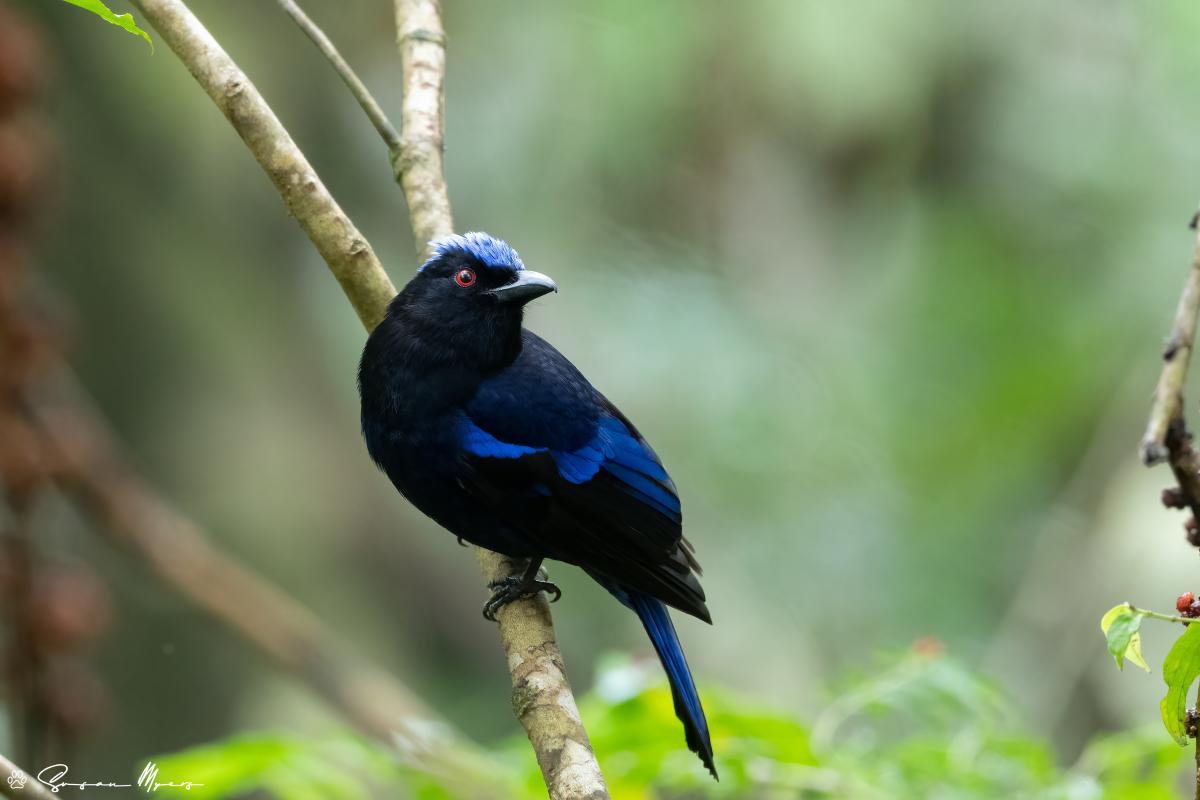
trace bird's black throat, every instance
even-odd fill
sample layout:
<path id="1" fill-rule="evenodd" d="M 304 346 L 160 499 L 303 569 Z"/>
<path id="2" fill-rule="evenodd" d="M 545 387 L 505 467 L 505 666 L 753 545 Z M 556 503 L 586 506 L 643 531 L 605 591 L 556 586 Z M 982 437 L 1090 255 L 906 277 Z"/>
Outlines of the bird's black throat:
<path id="1" fill-rule="evenodd" d="M 521 352 L 523 308 L 503 305 L 485 298 L 473 303 L 443 303 L 434 307 L 411 283 L 390 305 L 386 317 L 369 336 L 359 366 L 359 384 L 364 416 L 402 426 L 410 420 L 422 419 L 469 400 L 481 382 L 510 366 Z"/>

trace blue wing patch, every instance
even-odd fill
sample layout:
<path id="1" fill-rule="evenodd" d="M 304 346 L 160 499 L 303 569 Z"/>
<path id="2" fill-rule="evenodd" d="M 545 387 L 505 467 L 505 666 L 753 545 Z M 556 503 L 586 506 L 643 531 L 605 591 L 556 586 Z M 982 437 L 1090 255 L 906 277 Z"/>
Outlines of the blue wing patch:
<path id="1" fill-rule="evenodd" d="M 460 439 L 462 448 L 472 454 L 483 457 L 516 459 L 523 456 L 545 451 L 547 449 L 507 443 L 499 440 L 486 431 L 480 428 L 468 417 L 464 416 L 460 425 Z"/>
<path id="2" fill-rule="evenodd" d="M 638 472 L 657 481 L 670 481 L 666 471 L 643 442 L 632 434 L 619 419 L 612 417 L 602 417 L 597 438 L 605 454 L 608 465 L 615 464 Z"/>
<path id="3" fill-rule="evenodd" d="M 670 480 L 665 470 L 647 446 L 616 417 L 606 416 L 600 419 L 597 433 L 587 445 L 574 451 L 551 451 L 561 475 L 571 483 L 582 483 L 591 479 L 602 469 L 623 483 L 633 493 L 668 516 L 678 517 L 681 509 L 678 497 L 669 488 Z"/>
<path id="4" fill-rule="evenodd" d="M 678 519 L 681 507 L 668 475 L 651 450 L 616 417 L 604 416 L 599 421 L 596 433 L 588 443 L 574 450 L 563 450 L 515 444 L 502 441 L 481 428 L 465 415 L 460 428 L 461 445 L 465 451 L 479 457 L 514 459 L 542 452 L 550 453 L 563 479 L 574 484 L 582 484 L 594 478 L 601 469 L 618 480 L 628 492 L 667 516 Z M 549 494 L 549 487 L 542 486 L 540 493 Z"/>
<path id="5" fill-rule="evenodd" d="M 593 478 L 602 465 L 604 458 L 604 453 L 592 445 L 594 441 L 575 451 L 550 451 L 563 478 L 572 483 L 578 484 L 583 483 Z"/>

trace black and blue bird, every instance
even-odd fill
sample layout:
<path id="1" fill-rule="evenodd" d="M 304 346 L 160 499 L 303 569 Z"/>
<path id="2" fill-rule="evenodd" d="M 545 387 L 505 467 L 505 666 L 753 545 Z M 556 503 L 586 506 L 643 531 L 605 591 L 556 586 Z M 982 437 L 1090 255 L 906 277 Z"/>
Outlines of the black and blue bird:
<path id="1" fill-rule="evenodd" d="M 359 367 L 362 429 L 370 456 L 410 502 L 460 539 L 529 563 L 523 572 L 496 583 L 483 612 L 490 620 L 505 603 L 543 590 L 559 596 L 558 587 L 538 577 L 544 558 L 578 565 L 641 619 L 667 674 L 688 745 L 716 778 L 708 724 L 667 606 L 711 623 L 692 547 L 682 535 L 681 505 L 676 488 L 655 452 L 630 421 L 555 348 L 522 326 L 525 303 L 558 289 L 548 276 L 526 269 L 510 245 L 483 232 L 449 236 L 432 243 L 433 254 L 390 304 L 386 317 L 369 336 Z"/>

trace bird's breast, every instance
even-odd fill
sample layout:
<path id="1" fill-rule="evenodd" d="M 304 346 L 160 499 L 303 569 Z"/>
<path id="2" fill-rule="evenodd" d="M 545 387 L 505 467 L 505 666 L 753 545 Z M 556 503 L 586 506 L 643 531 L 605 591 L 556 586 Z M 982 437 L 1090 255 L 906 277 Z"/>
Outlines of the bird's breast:
<path id="1" fill-rule="evenodd" d="M 454 473 L 459 451 L 456 419 L 461 416 L 461 412 L 448 411 L 442 414 L 413 416 L 407 417 L 401 413 L 387 415 L 381 419 L 363 419 L 363 430 L 369 453 L 379 466 L 389 473 L 421 472 Z"/>

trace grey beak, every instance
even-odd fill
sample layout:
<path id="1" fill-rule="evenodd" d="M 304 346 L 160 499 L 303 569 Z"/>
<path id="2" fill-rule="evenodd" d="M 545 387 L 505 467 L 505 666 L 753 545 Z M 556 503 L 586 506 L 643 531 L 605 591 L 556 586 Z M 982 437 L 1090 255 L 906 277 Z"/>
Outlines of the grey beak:
<path id="1" fill-rule="evenodd" d="M 554 281 L 546 275 L 530 270 L 523 270 L 517 273 L 517 277 L 513 282 L 489 291 L 499 302 L 523 304 L 550 292 L 557 292 L 557 287 Z"/>

